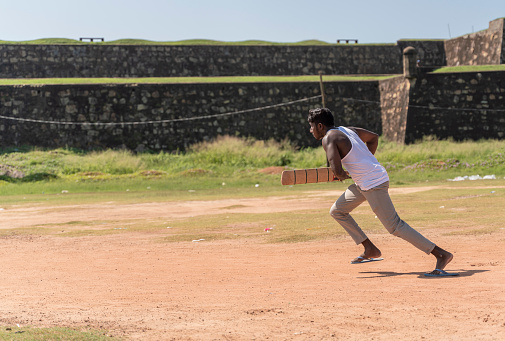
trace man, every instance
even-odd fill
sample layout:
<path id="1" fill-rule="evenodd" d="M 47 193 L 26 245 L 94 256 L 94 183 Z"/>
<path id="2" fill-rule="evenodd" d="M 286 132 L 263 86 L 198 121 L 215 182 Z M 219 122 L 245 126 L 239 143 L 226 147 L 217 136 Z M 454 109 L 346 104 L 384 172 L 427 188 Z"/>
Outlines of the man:
<path id="1" fill-rule="evenodd" d="M 448 273 L 443 269 L 453 260 L 453 255 L 437 246 L 411 227 L 399 217 L 389 196 L 389 178 L 385 169 L 377 160 L 374 155 L 378 146 L 378 135 L 365 129 L 352 127 L 334 127 L 334 117 L 327 107 L 309 110 L 308 120 L 310 127 L 310 131 L 317 140 L 321 140 L 330 166 L 334 174 L 334 179 L 340 181 L 351 178 L 355 183 L 351 185 L 331 207 L 330 214 L 346 230 L 356 243 L 364 245 L 364 252 L 350 263 L 355 264 L 381 260 L 381 252 L 370 240 L 350 215 L 351 211 L 366 200 L 370 205 L 377 217 L 390 233 L 407 241 L 427 254 L 433 254 L 436 258 L 436 269 L 425 276 L 454 276 L 458 273 Z"/>

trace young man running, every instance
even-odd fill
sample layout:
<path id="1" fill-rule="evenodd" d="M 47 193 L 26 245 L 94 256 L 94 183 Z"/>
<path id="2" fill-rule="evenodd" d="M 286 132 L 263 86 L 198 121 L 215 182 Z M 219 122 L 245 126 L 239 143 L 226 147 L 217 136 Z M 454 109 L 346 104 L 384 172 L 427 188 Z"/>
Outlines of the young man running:
<path id="1" fill-rule="evenodd" d="M 436 258 L 436 269 L 425 276 L 454 276 L 458 273 L 448 273 L 443 269 L 453 260 L 453 255 L 437 246 L 411 227 L 399 217 L 391 200 L 388 192 L 389 184 L 389 178 L 385 169 L 377 160 L 374 155 L 378 145 L 378 135 L 365 129 L 353 127 L 335 127 L 334 118 L 330 110 L 326 108 L 317 108 L 309 111 L 308 120 L 310 127 L 310 131 L 317 140 L 322 140 L 322 145 L 324 149 L 335 179 L 341 181 L 352 178 L 355 183 L 351 185 L 331 207 L 330 214 L 349 234 L 356 243 L 364 245 L 364 253 L 352 261 L 353 264 L 382 260 L 380 251 L 370 240 L 354 220 L 349 213 L 366 200 L 370 205 L 377 217 L 388 231 L 390 233 L 405 240 L 427 254 L 433 254 Z"/>

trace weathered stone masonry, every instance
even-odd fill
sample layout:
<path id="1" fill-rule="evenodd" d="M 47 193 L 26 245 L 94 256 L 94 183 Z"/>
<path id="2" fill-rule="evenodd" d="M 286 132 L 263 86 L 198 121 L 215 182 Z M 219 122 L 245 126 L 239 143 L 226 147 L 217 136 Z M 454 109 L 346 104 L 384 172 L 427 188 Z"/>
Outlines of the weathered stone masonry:
<path id="1" fill-rule="evenodd" d="M 408 80 L 403 77 L 398 77 L 380 82 L 383 134 L 386 139 L 402 143 L 412 143 L 426 136 L 434 136 L 441 139 L 452 138 L 456 140 L 475 140 L 486 138 L 501 139 L 505 138 L 505 72 L 470 72 L 466 73 L 442 74 L 424 74 L 415 79 Z"/>
<path id="2" fill-rule="evenodd" d="M 457 140 L 476 140 L 484 138 L 505 139 L 505 72 L 469 72 L 467 73 L 443 74 L 427 74 L 417 80 L 410 94 L 410 103 L 406 123 L 406 134 L 404 142 L 411 143 L 427 135 L 432 135 L 442 139 L 451 137 Z"/>
<path id="3" fill-rule="evenodd" d="M 132 46 L 118 45 L 0 45 L 0 78 L 116 77 L 181 77 L 271 75 L 316 75 L 321 71 L 326 74 L 388 74 L 401 73 L 401 51 L 397 45 L 383 45 L 275 46 L 183 46 L 149 45 Z"/>
<path id="4" fill-rule="evenodd" d="M 318 82 L 300 83 L 186 84 L 92 85 L 58 85 L 10 87 L 0 87 L 0 115 L 30 119 L 56 121 L 62 124 L 44 124 L 0 119 L 0 146 L 33 145 L 52 148 L 66 146 L 85 149 L 118 148 L 161 150 L 172 150 L 183 149 L 194 143 L 212 139 L 220 135 L 249 136 L 266 140 L 273 138 L 279 140 L 288 139 L 298 146 L 317 146 L 309 133 L 306 118 L 309 109 L 321 105 L 319 97 L 313 100 L 270 109 L 220 117 L 167 123 L 128 125 L 87 125 L 69 124 L 65 122 L 101 122 L 105 123 L 138 122 L 181 119 L 220 114 L 267 106 L 319 95 L 320 91 Z M 326 82 L 327 101 L 343 124 L 356 124 L 375 131 L 381 131 L 378 82 Z"/>
<path id="5" fill-rule="evenodd" d="M 428 73 L 438 65 L 457 65 L 503 64 L 505 60 L 505 19 L 501 18 L 491 22 L 488 30 L 445 41 L 398 41 L 397 45 L 289 46 L 152 46 L 74 45 L 0 45 L 0 77 L 152 77 L 175 76 L 275 75 L 330 74 L 402 74 L 402 63 L 408 67 L 405 75 L 378 82 L 326 82 L 327 105 L 336 115 L 338 124 L 360 126 L 382 133 L 385 138 L 407 144 L 428 135 L 444 138 L 451 137 L 456 139 L 503 138 L 505 127 L 504 72 L 437 74 Z M 70 85 L 50 86 L 0 86 L 0 114 L 8 117 L 62 122 L 45 124 L 5 119 L 0 119 L 0 146 L 33 145 L 47 147 L 67 146 L 86 149 L 117 148 L 164 150 L 185 149 L 188 145 L 223 135 L 250 136 L 260 139 L 288 139 L 298 146 L 317 146 L 307 129 L 306 116 L 308 109 L 321 105 L 315 100 L 253 112 L 199 120 L 187 120 L 195 117 L 227 113 L 293 101 L 321 94 L 318 83 L 258 83 L 224 84 L 209 84 Z M 105 125 L 109 123 L 157 121 L 183 119 L 179 122 L 130 125 L 126 124 Z M 409 50 L 411 60 L 405 64 L 401 54 Z M 71 124 L 67 122 L 104 123 L 103 125 Z M 422 68 L 412 68 L 418 57 L 421 61 Z"/>
<path id="6" fill-rule="evenodd" d="M 504 26 L 505 20 L 502 18 L 490 22 L 489 29 L 445 41 L 445 49 L 447 57 L 447 66 L 470 65 L 504 64 L 504 53 L 505 49 L 504 38 Z"/>
<path id="7" fill-rule="evenodd" d="M 440 66 L 445 65 L 444 41 L 433 40 L 429 41 L 401 40 L 396 44 L 368 45 L 278 46 L 214 46 L 126 45 L 0 45 L 0 78 L 119 77 L 183 77 L 269 75 L 316 75 L 321 71 L 325 74 L 402 74 L 402 52 L 405 47 L 410 46 L 415 47 L 424 66 Z"/>

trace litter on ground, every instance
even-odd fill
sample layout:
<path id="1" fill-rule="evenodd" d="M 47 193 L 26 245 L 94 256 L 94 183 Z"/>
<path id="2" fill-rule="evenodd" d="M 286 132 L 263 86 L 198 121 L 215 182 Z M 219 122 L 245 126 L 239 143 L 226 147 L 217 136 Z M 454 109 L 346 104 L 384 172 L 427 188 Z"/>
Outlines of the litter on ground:
<path id="1" fill-rule="evenodd" d="M 459 176 L 453 179 L 448 179 L 448 181 L 456 181 L 475 180 L 489 180 L 496 179 L 496 177 L 493 173 L 492 175 L 486 175 L 483 177 L 479 176 L 481 175 Z"/>

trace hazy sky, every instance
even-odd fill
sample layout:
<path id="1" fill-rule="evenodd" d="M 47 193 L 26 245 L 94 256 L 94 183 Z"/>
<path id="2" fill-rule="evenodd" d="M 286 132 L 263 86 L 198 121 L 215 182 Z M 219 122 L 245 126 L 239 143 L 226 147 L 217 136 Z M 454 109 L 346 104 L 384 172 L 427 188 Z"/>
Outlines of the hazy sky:
<path id="1" fill-rule="evenodd" d="M 19 41 L 48 38 L 104 37 L 107 41 L 126 38 L 143 39 L 157 41 L 175 41 L 189 39 L 208 39 L 226 41 L 239 41 L 255 39 L 276 42 L 295 42 L 311 39 L 333 42 L 340 38 L 359 39 L 359 43 L 393 43 L 402 38 L 436 39 L 448 39 L 488 28 L 489 21 L 505 16 L 505 0 L 425 0 L 421 1 L 397 0 L 356 0 L 352 1 L 324 0 L 309 1 L 293 0 L 86 0 L 1 0 L 0 11 L 0 40 Z"/>

